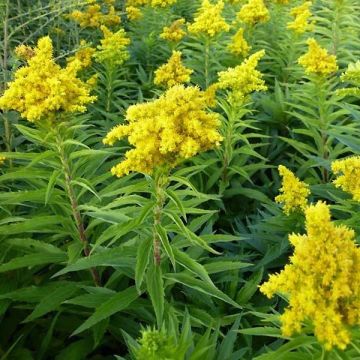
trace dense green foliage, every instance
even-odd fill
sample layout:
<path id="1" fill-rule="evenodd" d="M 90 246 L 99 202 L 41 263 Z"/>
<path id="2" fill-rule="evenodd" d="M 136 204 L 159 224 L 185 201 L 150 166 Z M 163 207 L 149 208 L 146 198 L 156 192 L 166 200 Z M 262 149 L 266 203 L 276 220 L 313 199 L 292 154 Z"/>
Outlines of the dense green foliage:
<path id="1" fill-rule="evenodd" d="M 285 295 L 269 300 L 257 290 L 269 275 L 284 268 L 292 251 L 288 238 L 289 233 L 304 233 L 304 217 L 298 214 L 285 215 L 274 199 L 282 183 L 276 168 L 282 163 L 310 185 L 312 203 L 321 199 L 332 205 L 333 218 L 360 233 L 359 201 L 332 185 L 331 161 L 360 153 L 360 113 L 358 97 L 340 97 L 335 90 L 344 87 L 339 75 L 352 63 L 360 59 L 360 5 L 358 0 L 315 0 L 312 9 L 316 23 L 312 36 L 337 57 L 339 72 L 318 83 L 305 74 L 297 59 L 307 51 L 307 34 L 297 35 L 286 29 L 291 6 L 302 2 L 290 0 L 289 6 L 266 1 L 270 12 L 270 21 L 253 28 L 251 34 L 252 53 L 265 48 L 266 54 L 257 67 L 264 75 L 268 91 L 253 94 L 250 101 L 236 108 L 223 94 L 218 95 L 215 110 L 220 116 L 223 141 L 220 147 L 188 159 L 172 170 L 165 184 L 160 174 L 146 175 L 134 173 L 117 179 L 109 172 L 129 147 L 126 139 L 109 148 L 101 142 L 112 127 L 123 122 L 126 109 L 131 105 L 158 97 L 164 91 L 153 83 L 155 70 L 169 59 L 173 45 L 159 38 L 162 28 L 181 16 L 191 23 L 200 1 L 181 0 L 167 8 L 146 8 L 140 20 L 128 21 L 123 0 L 117 0 L 115 5 L 131 43 L 128 49 L 131 57 L 122 65 L 114 68 L 95 63 L 80 74 L 85 79 L 97 72 L 99 78 L 94 91 L 98 98 L 84 114 L 72 116 L 57 126 L 36 126 L 23 119 L 16 111 L 0 112 L 0 157 L 7 158 L 0 168 L 0 359 L 138 359 L 210 360 L 360 359 L 360 331 L 354 327 L 352 342 L 345 351 L 335 349 L 327 353 L 314 336 L 310 321 L 304 333 L 288 339 L 281 334 L 279 317 L 287 303 Z M 53 41 L 56 58 L 61 65 L 84 38 L 96 47 L 102 37 L 100 29 L 82 28 L 64 16 L 81 4 L 68 0 L 0 0 L 1 93 L 21 63 L 13 51 L 20 44 L 36 45 L 37 39 L 49 34 Z M 187 35 L 177 46 L 187 67 L 193 70 L 191 83 L 203 89 L 217 80 L 217 73 L 239 64 L 243 60 L 227 51 L 227 46 L 235 30 L 214 37 L 209 46 L 202 38 Z M 226 2 L 224 16 L 230 24 L 241 5 Z M 153 232 L 161 242 L 161 265 L 153 259 Z"/>

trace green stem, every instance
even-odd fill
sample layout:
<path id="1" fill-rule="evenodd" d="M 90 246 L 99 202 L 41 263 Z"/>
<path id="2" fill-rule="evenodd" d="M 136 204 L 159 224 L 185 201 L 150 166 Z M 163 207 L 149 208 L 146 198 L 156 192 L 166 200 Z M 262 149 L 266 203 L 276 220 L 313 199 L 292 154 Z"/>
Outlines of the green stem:
<path id="1" fill-rule="evenodd" d="M 7 0 L 5 4 L 4 26 L 3 55 L 2 67 L 3 69 L 3 77 L 4 81 L 1 91 L 2 93 L 5 89 L 8 79 L 7 73 L 8 71 L 8 66 L 7 62 L 8 60 L 8 49 L 9 43 L 8 30 L 9 8 L 9 0 Z M 12 151 L 12 146 L 11 142 L 12 137 L 10 124 L 9 120 L 5 114 L 2 115 L 4 122 L 4 141 L 6 148 L 7 153 Z M 10 166 L 13 164 L 10 160 Z"/>
<path id="2" fill-rule="evenodd" d="M 168 181 L 168 176 L 162 173 L 156 175 L 154 180 L 155 184 L 155 206 L 153 212 L 154 223 L 153 230 L 153 245 L 154 265 L 159 266 L 161 262 L 161 243 L 159 235 L 157 229 L 156 230 L 157 225 L 161 225 L 161 220 L 162 212 L 166 198 L 165 192 L 165 188 Z"/>
<path id="3" fill-rule="evenodd" d="M 66 192 L 68 196 L 71 206 L 72 214 L 75 221 L 76 226 L 79 238 L 83 246 L 83 252 L 86 257 L 90 256 L 90 248 L 88 240 L 86 235 L 83 220 L 79 208 L 74 189 L 72 183 L 72 175 L 69 160 L 64 149 L 63 140 L 60 134 L 59 129 L 57 129 L 56 140 L 58 154 L 60 159 L 65 180 L 65 184 Z M 96 286 L 101 286 L 101 281 L 100 276 L 96 268 L 90 268 L 91 275 Z"/>
<path id="4" fill-rule="evenodd" d="M 113 85 L 114 71 L 114 67 L 110 64 L 106 64 L 106 75 L 107 79 L 106 90 L 107 94 L 106 103 L 106 111 L 109 112 L 110 112 L 111 107 L 111 103 L 113 91 Z"/>
<path id="5" fill-rule="evenodd" d="M 207 36 L 205 40 L 204 53 L 204 69 L 205 85 L 205 89 L 207 89 L 208 88 L 210 84 L 209 73 L 209 65 L 210 47 L 210 40 Z"/>

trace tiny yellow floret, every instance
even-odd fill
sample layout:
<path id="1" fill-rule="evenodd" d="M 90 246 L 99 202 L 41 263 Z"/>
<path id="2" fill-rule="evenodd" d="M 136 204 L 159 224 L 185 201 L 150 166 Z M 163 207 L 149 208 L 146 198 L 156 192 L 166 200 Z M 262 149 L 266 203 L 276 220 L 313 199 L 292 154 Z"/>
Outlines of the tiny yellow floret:
<path id="1" fill-rule="evenodd" d="M 295 176 L 293 172 L 288 169 L 284 166 L 280 165 L 278 169 L 280 174 L 282 178 L 282 186 L 280 189 L 281 194 L 276 197 L 275 201 L 284 205 L 283 209 L 285 214 L 289 215 L 291 213 L 298 210 L 303 211 L 305 210 L 308 204 L 308 198 L 310 194 L 309 185 L 301 181 Z"/>

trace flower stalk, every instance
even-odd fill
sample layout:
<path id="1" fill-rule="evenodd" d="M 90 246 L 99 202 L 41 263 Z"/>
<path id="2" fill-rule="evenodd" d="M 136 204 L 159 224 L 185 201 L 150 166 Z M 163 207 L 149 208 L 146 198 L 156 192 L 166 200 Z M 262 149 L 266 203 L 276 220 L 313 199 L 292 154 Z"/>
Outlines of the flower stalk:
<path id="1" fill-rule="evenodd" d="M 65 151 L 62 138 L 57 128 L 56 141 L 56 148 L 61 162 L 62 168 L 64 174 L 65 186 L 66 192 L 71 205 L 72 214 L 76 225 L 78 236 L 83 246 L 83 252 L 86 257 L 90 257 L 90 248 L 88 240 L 86 235 L 85 228 L 74 190 L 72 183 L 72 174 L 68 158 Z M 97 286 L 101 286 L 101 281 L 100 276 L 96 268 L 90 268 L 90 272 L 95 285 Z"/>

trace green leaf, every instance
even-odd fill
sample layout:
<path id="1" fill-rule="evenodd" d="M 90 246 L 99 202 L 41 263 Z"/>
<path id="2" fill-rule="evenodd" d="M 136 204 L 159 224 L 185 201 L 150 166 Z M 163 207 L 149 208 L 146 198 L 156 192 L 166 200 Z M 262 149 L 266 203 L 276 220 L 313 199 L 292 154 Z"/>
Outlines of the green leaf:
<path id="1" fill-rule="evenodd" d="M 201 292 L 213 297 L 217 298 L 227 303 L 228 303 L 237 308 L 241 308 L 241 306 L 234 301 L 227 295 L 214 286 L 212 286 L 205 282 L 183 273 L 171 274 L 164 274 L 164 278 L 165 278 L 173 282 L 177 282 Z"/>
<path id="2" fill-rule="evenodd" d="M 90 328 L 101 321 L 108 318 L 112 315 L 125 309 L 135 300 L 139 297 L 138 293 L 135 287 L 129 287 L 129 288 L 114 295 L 109 298 L 109 300 L 97 307 L 93 315 L 92 315 L 79 327 L 71 334 L 73 335 L 78 334 Z"/>
<path id="3" fill-rule="evenodd" d="M 162 274 L 161 267 L 156 265 L 152 263 L 147 272 L 146 281 L 147 288 L 156 316 L 158 328 L 160 329 L 162 324 L 164 311 L 164 287 L 163 278 Z"/>
<path id="4" fill-rule="evenodd" d="M 145 238 L 147 239 L 139 239 L 140 244 L 138 245 L 136 261 L 135 275 L 135 279 L 136 287 L 139 293 L 140 293 L 140 289 L 149 261 L 151 253 L 152 238 L 150 237 Z"/>
<path id="5" fill-rule="evenodd" d="M 4 264 L 0 265 L 0 273 L 1 273 L 22 268 L 35 266 L 48 264 L 59 263 L 63 262 L 67 260 L 66 253 L 47 253 L 49 254 L 40 253 L 38 254 L 31 254 L 20 257 L 15 258 Z"/>
<path id="6" fill-rule="evenodd" d="M 29 322 L 34 320 L 48 313 L 57 309 L 64 301 L 68 299 L 78 290 L 78 286 L 75 284 L 69 284 L 65 286 L 62 286 L 45 296 L 35 308 L 31 314 L 23 322 Z"/>
<path id="7" fill-rule="evenodd" d="M 160 224 L 156 224 L 154 227 L 156 232 L 159 237 L 163 247 L 168 257 L 169 257 L 173 267 L 176 272 L 176 264 L 174 256 L 173 250 L 170 243 L 168 239 L 168 236 L 166 231 Z"/>
<path id="8" fill-rule="evenodd" d="M 128 252 L 121 247 L 119 248 L 112 248 L 102 251 L 102 252 L 78 259 L 76 262 L 67 266 L 52 276 L 55 277 L 68 273 L 100 266 L 128 267 L 132 267 L 135 263 L 135 259 L 130 257 Z"/>

